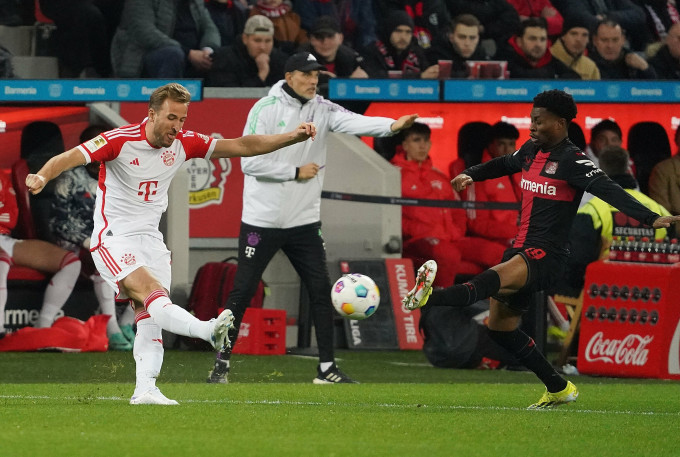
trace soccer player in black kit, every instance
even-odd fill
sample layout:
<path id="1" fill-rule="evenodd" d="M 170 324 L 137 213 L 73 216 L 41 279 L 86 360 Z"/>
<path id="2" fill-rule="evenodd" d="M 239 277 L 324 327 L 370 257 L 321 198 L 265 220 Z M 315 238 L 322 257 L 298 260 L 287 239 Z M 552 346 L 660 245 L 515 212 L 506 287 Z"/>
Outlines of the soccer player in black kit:
<path id="1" fill-rule="evenodd" d="M 533 340 L 519 328 L 521 316 L 528 310 L 534 292 L 548 289 L 561 277 L 568 251 L 568 235 L 584 191 L 588 191 L 639 221 L 655 228 L 667 227 L 679 220 L 680 216 L 661 216 L 644 207 L 592 163 L 582 151 L 568 139 L 568 127 L 577 111 L 573 98 L 562 90 L 548 90 L 534 97 L 531 115 L 530 138 L 517 152 L 469 168 L 452 180 L 453 189 L 460 191 L 475 181 L 490 179 L 521 172 L 522 203 L 520 228 L 511 248 L 505 252 L 501 263 L 479 274 L 468 282 L 432 292 L 431 286 L 436 273 L 436 263 L 430 260 L 419 269 L 415 287 L 402 299 L 406 309 L 415 309 L 427 303 L 431 306 L 468 306 L 481 299 L 490 298 L 489 332 L 493 340 L 511 352 L 546 385 L 546 392 L 528 409 L 545 409 L 575 401 L 579 393 L 575 385 L 561 377 L 537 349 Z"/>

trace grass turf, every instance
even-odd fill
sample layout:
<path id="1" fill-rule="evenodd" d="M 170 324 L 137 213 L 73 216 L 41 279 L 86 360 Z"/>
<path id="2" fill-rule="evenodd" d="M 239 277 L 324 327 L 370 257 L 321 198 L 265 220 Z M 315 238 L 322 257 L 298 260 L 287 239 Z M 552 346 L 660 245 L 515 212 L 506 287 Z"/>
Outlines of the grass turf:
<path id="1" fill-rule="evenodd" d="M 134 363 L 130 353 L 65 354 L 49 353 L 0 353 L 0 456 L 196 456 L 213 454 L 251 456 L 571 456 L 679 456 L 680 384 L 668 381 L 572 377 L 582 393 L 577 402 L 551 411 L 528 411 L 524 409 L 541 395 L 543 388 L 533 374 L 524 372 L 437 369 L 430 366 L 420 352 L 338 352 L 340 368 L 363 383 L 358 385 L 317 386 L 310 383 L 315 373 L 316 359 L 293 356 L 234 356 L 229 385 L 209 385 L 204 382 L 212 361 L 212 353 L 167 351 L 159 386 L 166 395 L 179 401 L 180 407 L 128 406 L 134 380 Z"/>

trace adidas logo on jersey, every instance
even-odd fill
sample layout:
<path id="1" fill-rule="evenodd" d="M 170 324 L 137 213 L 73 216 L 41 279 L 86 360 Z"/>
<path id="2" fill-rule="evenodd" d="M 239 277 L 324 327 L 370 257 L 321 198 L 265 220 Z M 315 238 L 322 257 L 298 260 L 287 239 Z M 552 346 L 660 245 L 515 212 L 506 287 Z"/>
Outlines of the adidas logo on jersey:
<path id="1" fill-rule="evenodd" d="M 138 166 L 140 165 L 139 160 L 140 159 L 136 158 L 135 159 L 129 162 L 132 165 Z"/>

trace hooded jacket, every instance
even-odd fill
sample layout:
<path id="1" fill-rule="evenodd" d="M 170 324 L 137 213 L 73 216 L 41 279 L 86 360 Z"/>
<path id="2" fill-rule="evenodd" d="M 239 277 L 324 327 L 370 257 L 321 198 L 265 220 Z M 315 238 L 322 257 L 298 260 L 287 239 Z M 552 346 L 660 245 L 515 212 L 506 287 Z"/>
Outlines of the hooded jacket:
<path id="1" fill-rule="evenodd" d="M 454 241 L 462 239 L 465 235 L 467 219 L 465 210 L 460 208 L 402 206 L 402 231 L 404 242 L 406 243 L 425 238 L 433 238 L 446 241 Z M 446 175 L 432 166 L 432 160 L 428 157 L 424 162 L 420 163 L 406 159 L 404 152 L 399 152 L 390 160 L 393 164 L 401 169 L 402 187 L 402 198 L 450 200 L 461 200 L 453 190 Z"/>
<path id="2" fill-rule="evenodd" d="M 329 132 L 336 132 L 367 136 L 392 136 L 391 126 L 395 119 L 383 117 L 368 117 L 351 112 L 319 95 L 303 104 L 299 100 L 282 89 L 285 81 L 281 80 L 274 85 L 267 96 L 259 100 L 250 110 L 244 130 L 244 135 L 255 134 L 271 134 L 288 132 L 303 122 L 314 122 L 317 132 L 316 139 L 295 144 L 262 156 L 241 158 L 241 165 L 244 176 L 243 207 L 242 222 L 262 228 L 290 228 L 320 222 L 320 208 L 321 192 L 326 169 L 322 167 L 315 177 L 307 180 L 295 180 L 296 168 L 312 162 L 325 167 L 327 151 L 326 141 Z"/>

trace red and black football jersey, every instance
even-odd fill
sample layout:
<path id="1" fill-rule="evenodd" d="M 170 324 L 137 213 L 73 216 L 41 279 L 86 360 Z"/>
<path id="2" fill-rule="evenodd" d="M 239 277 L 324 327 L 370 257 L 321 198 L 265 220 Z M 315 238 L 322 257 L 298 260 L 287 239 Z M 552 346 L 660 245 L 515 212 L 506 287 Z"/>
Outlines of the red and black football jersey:
<path id="1" fill-rule="evenodd" d="M 469 175 L 475 182 L 521 172 L 521 187 L 522 197 L 520 229 L 512 247 L 536 246 L 554 252 L 568 253 L 567 245 L 569 232 L 584 191 L 588 192 L 598 197 L 632 217 L 650 226 L 659 215 L 649 210 L 612 181 L 576 146 L 567 138 L 549 150 L 543 150 L 530 140 L 523 144 L 521 148 L 513 154 L 496 158 L 488 162 L 468 168 L 464 173 Z"/>

